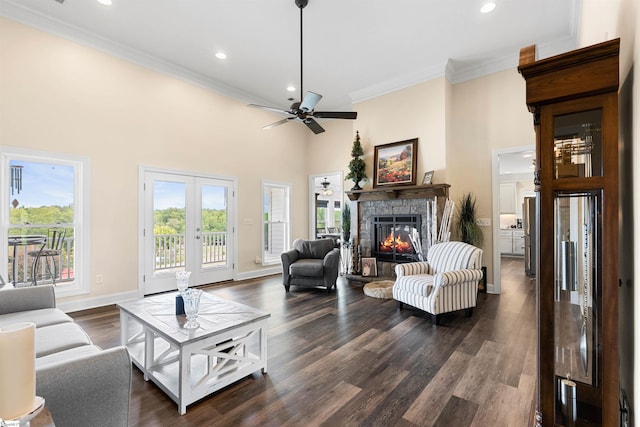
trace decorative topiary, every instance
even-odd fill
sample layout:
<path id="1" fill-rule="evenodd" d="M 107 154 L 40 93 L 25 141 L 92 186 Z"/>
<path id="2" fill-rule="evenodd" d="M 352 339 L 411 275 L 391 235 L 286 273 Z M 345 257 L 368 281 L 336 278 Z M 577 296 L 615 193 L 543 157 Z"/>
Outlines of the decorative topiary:
<path id="1" fill-rule="evenodd" d="M 364 153 L 360 140 L 359 132 L 357 130 L 351 153 L 352 159 L 349 164 L 349 172 L 344 179 L 350 179 L 356 184 L 351 189 L 352 191 L 361 190 L 359 183 L 367 178 L 365 171 L 366 166 L 364 161 L 361 157 Z"/>

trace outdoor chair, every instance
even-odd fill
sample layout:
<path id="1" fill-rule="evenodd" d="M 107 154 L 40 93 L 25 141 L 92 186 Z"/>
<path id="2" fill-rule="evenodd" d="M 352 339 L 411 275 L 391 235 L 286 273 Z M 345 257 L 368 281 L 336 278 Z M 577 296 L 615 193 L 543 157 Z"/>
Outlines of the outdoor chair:
<path id="1" fill-rule="evenodd" d="M 48 271 L 54 286 L 56 283 L 57 272 L 56 267 L 56 258 L 59 258 L 62 252 L 62 246 L 65 238 L 66 230 L 62 228 L 58 228 L 54 229 L 49 229 L 46 244 L 42 246 L 39 250 L 30 251 L 28 255 L 34 258 L 32 272 L 33 285 L 37 285 L 37 273 L 40 260 L 43 256 L 46 263 L 47 272 Z"/>

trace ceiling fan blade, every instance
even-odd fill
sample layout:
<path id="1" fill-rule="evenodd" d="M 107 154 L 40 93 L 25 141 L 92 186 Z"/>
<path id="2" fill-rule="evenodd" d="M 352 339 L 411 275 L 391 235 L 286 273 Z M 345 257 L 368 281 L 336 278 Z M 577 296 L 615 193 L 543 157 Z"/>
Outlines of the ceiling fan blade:
<path id="1" fill-rule="evenodd" d="M 284 110 L 280 108 L 271 107 L 254 104 L 248 104 L 247 106 L 255 108 L 263 109 L 273 111 L 279 113 L 289 114 L 291 113 L 287 110 Z"/>
<path id="2" fill-rule="evenodd" d="M 313 116 L 317 118 L 324 118 L 345 119 L 356 119 L 357 117 L 357 112 L 328 112 L 324 111 L 322 112 L 315 112 L 314 111 Z"/>
<path id="3" fill-rule="evenodd" d="M 322 95 L 317 94 L 313 92 L 307 92 L 302 102 L 299 107 L 302 111 L 307 112 L 311 112 L 315 107 L 322 97 Z"/>
<path id="4" fill-rule="evenodd" d="M 310 130 L 311 129 L 314 133 L 314 134 L 318 134 L 324 132 L 325 130 L 321 125 L 317 123 L 314 119 L 310 118 L 307 118 L 302 121 L 308 126 Z"/>
<path id="5" fill-rule="evenodd" d="M 294 118 L 294 117 L 290 118 L 286 118 L 276 122 L 270 124 L 263 127 L 263 129 L 270 129 L 281 125 L 286 123 L 290 120 Z"/>

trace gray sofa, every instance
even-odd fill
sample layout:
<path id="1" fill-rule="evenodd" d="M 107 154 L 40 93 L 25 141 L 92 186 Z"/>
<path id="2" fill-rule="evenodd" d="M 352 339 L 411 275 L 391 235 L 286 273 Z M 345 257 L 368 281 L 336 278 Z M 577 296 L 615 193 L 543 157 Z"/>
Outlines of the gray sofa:
<path id="1" fill-rule="evenodd" d="M 283 282 L 286 292 L 289 292 L 291 285 L 311 287 L 322 286 L 326 287 L 328 292 L 335 286 L 338 274 L 340 258 L 339 249 L 335 248 L 335 243 L 333 239 L 322 239 L 312 241 L 297 239 L 293 243 L 293 249 L 281 254 L 283 270 Z"/>
<path id="2" fill-rule="evenodd" d="M 54 288 L 50 286 L 36 286 L 34 287 L 0 290 L 0 327 L 19 322 L 32 322 L 36 324 L 35 339 L 36 363 L 36 395 L 43 397 L 57 427 L 93 426 L 127 426 L 128 422 L 132 370 L 130 357 L 126 348 L 120 347 L 104 350 L 94 345 L 83 329 L 68 315 L 56 308 Z"/>

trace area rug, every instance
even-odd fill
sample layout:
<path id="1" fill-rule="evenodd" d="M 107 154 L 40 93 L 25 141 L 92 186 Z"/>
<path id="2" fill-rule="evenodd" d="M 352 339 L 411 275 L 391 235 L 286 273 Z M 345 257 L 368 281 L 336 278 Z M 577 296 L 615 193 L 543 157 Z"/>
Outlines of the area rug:
<path id="1" fill-rule="evenodd" d="M 372 297 L 386 299 L 392 299 L 392 288 L 395 281 L 385 280 L 383 281 L 378 281 L 370 282 L 364 285 L 363 290 L 365 295 Z"/>

